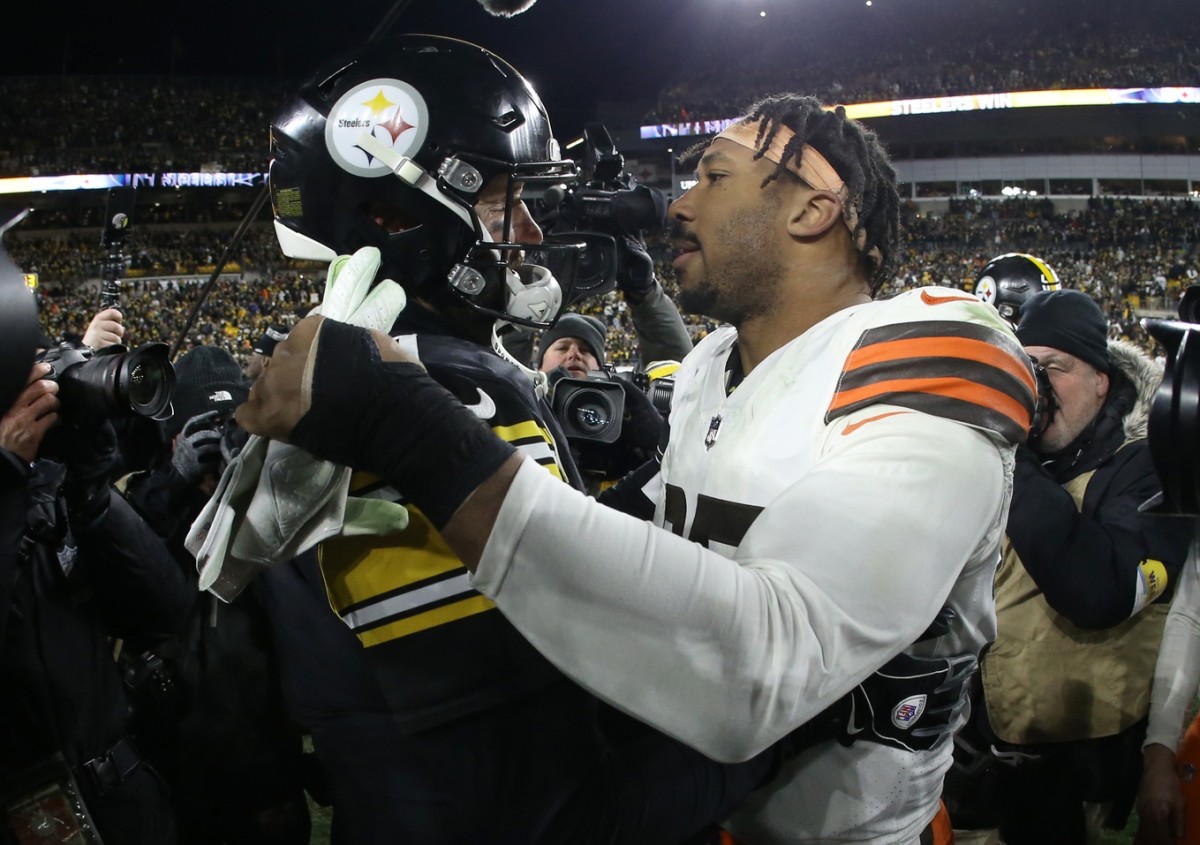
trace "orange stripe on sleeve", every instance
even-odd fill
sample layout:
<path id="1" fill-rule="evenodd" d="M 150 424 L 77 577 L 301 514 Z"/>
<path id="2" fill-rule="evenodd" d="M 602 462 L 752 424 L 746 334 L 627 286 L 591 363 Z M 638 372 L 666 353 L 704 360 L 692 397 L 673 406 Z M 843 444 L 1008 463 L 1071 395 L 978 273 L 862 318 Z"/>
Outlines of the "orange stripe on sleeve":
<path id="1" fill-rule="evenodd" d="M 913 358 L 946 357 L 975 361 L 992 366 L 1018 379 L 1032 392 L 1036 393 L 1036 384 L 1029 367 L 1016 360 L 1013 355 L 987 342 L 961 337 L 941 337 L 925 336 L 872 343 L 854 350 L 847 359 L 844 370 L 847 374 L 861 367 L 884 362 Z"/>
<path id="2" fill-rule="evenodd" d="M 827 413 L 832 414 L 849 405 L 897 393 L 924 394 L 947 397 L 971 403 L 1007 416 L 1016 425 L 1027 430 L 1029 425 L 1029 409 L 1005 393 L 965 379 L 953 377 L 937 378 L 896 379 L 876 382 L 862 387 L 839 391 L 834 397 Z"/>

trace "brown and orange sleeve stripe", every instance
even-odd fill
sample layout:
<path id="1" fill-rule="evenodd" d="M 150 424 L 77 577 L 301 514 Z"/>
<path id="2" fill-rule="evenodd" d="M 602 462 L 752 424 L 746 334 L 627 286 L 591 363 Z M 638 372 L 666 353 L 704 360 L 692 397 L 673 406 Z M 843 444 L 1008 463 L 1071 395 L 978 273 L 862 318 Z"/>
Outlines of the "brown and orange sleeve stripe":
<path id="1" fill-rule="evenodd" d="M 919 321 L 872 328 L 862 334 L 845 363 L 833 398 L 825 416 L 826 423 L 870 405 L 889 404 L 931 414 L 994 432 L 1014 443 L 1025 441 L 1036 405 L 1036 385 L 1030 361 L 1014 339 L 987 326 L 957 321 Z"/>

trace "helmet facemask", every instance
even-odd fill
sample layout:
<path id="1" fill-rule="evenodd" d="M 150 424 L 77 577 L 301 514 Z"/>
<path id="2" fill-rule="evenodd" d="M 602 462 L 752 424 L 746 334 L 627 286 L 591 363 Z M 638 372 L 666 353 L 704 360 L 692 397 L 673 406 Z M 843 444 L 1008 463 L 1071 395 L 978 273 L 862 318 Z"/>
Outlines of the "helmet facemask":
<path id="1" fill-rule="evenodd" d="M 550 328 L 566 303 L 571 301 L 579 264 L 586 246 L 573 240 L 547 237 L 538 242 L 518 240 L 513 217 L 525 185 L 561 184 L 564 180 L 575 181 L 575 163 L 566 159 L 517 164 L 487 162 L 487 169 L 495 172 L 498 165 L 506 171 L 502 219 L 498 228 L 499 241 L 493 236 L 492 229 L 480 216 L 477 206 L 478 196 L 467 198 L 455 187 L 465 173 L 469 184 L 481 183 L 473 163 L 480 158 L 464 154 L 445 160 L 439 172 L 439 186 L 450 201 L 462 203 L 470 209 L 475 241 L 449 274 L 450 289 L 473 310 L 498 320 L 536 328 Z"/>

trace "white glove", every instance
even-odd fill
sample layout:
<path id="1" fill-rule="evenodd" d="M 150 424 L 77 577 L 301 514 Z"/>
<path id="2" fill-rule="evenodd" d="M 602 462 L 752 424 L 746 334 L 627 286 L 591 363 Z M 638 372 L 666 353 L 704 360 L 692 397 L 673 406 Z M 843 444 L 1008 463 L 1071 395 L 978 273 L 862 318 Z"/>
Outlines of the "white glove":
<path id="1" fill-rule="evenodd" d="M 351 470 L 316 458 L 295 446 L 252 435 L 236 459 L 228 465 L 214 494 L 195 521 L 184 544 L 197 557 L 200 590 L 208 589 L 224 601 L 232 601 L 260 571 L 297 555 L 320 542 L 338 534 L 384 534 L 405 529 L 409 513 L 402 505 L 376 499 L 348 499 Z M 364 247 L 351 256 L 340 256 L 331 263 L 319 312 L 327 318 L 379 331 L 388 331 L 407 302 L 403 289 L 390 279 L 371 286 L 382 260 L 378 248 Z"/>

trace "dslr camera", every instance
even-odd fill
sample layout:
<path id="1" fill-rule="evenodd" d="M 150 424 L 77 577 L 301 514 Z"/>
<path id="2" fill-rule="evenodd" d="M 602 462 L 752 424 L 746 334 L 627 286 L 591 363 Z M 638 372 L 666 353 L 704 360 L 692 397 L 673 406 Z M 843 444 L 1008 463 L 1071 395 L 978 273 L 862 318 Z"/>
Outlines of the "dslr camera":
<path id="1" fill-rule="evenodd" d="M 551 186 L 544 191 L 539 204 L 539 225 L 558 240 L 567 239 L 585 243 L 587 248 L 579 264 L 572 302 L 615 290 L 618 264 L 618 239 L 645 231 L 659 231 L 665 226 L 666 200 L 662 192 L 644 185 L 637 185 L 633 176 L 624 170 L 624 157 L 616 148 L 609 133 L 602 124 L 588 124 L 583 131 L 584 148 L 579 180 L 571 184 Z"/>
<path id="2" fill-rule="evenodd" d="M 141 416 L 163 421 L 172 415 L 171 401 L 176 378 L 174 369 L 168 358 L 168 346 L 164 343 L 149 343 L 131 351 L 120 345 L 109 346 L 97 352 L 87 348 L 77 348 L 65 345 L 49 349 L 37 356 L 37 361 L 50 364 L 53 369 L 44 378 L 58 382 L 60 403 L 64 416 L 77 419 L 107 419 L 126 416 Z"/>

